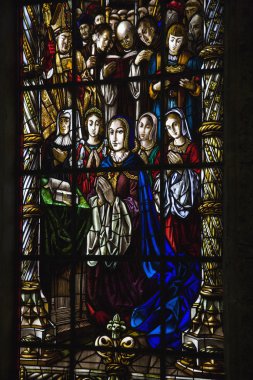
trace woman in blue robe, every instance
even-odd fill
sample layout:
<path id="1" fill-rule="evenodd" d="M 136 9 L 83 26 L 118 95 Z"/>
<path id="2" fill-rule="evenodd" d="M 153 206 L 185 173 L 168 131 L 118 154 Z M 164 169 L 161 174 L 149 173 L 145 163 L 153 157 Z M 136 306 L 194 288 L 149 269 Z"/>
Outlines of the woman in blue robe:
<path id="1" fill-rule="evenodd" d="M 92 224 L 87 237 L 87 248 L 86 252 L 88 256 L 87 279 L 87 307 L 90 317 L 97 324 L 104 325 L 117 313 L 130 326 L 131 314 L 136 306 L 149 299 L 152 295 L 154 281 L 148 279 L 142 267 L 140 214 L 139 197 L 139 183 L 138 168 L 143 167 L 143 162 L 137 154 L 131 152 L 129 148 L 129 136 L 130 130 L 128 121 L 123 117 L 116 116 L 111 119 L 108 126 L 109 154 L 101 163 L 101 171 L 97 176 L 93 191 L 89 196 L 89 202 L 92 212 Z M 143 187 L 148 186 L 148 179 L 145 175 Z M 103 255 L 105 260 L 100 261 Z"/>

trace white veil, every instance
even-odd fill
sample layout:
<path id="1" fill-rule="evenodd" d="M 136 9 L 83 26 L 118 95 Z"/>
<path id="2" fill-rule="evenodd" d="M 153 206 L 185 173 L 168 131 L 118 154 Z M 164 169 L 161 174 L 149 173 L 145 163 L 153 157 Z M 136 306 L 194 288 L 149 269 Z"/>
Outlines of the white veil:
<path id="1" fill-rule="evenodd" d="M 150 136 L 153 142 L 157 142 L 157 127 L 158 123 L 157 118 L 154 114 L 150 112 L 147 112 L 143 114 L 139 117 L 137 124 L 136 122 L 135 135 L 138 140 L 138 127 L 140 120 L 144 117 L 148 116 L 152 118 L 153 124 L 152 122 L 153 126 L 152 129 L 150 133 Z"/>
<path id="2" fill-rule="evenodd" d="M 65 146 L 69 146 L 72 144 L 73 116 L 73 110 L 71 109 L 67 109 L 59 112 L 57 116 L 56 127 L 56 137 L 54 141 L 57 145 Z M 65 135 L 60 134 L 60 122 L 59 122 L 61 117 L 64 117 L 69 118 L 70 122 L 69 132 Z M 82 133 L 81 129 L 80 116 L 78 111 L 76 111 L 76 128 L 77 140 L 83 139 L 82 138 Z"/>
<path id="3" fill-rule="evenodd" d="M 165 119 L 167 119 L 167 116 L 173 113 L 177 114 L 180 117 L 181 121 L 181 131 L 182 135 L 186 137 L 190 140 L 192 140 L 188 125 L 188 123 L 185 116 L 184 111 L 180 108 L 172 108 L 172 109 L 168 111 L 165 115 Z"/>

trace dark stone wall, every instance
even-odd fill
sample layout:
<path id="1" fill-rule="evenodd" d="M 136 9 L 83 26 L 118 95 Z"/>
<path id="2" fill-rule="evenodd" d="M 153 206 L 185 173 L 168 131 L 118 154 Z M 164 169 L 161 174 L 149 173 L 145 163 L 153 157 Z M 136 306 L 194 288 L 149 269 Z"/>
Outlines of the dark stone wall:
<path id="1" fill-rule="evenodd" d="M 16 368 L 17 366 L 15 358 L 16 354 L 17 330 L 18 321 L 17 304 L 17 287 L 19 276 L 17 262 L 17 217 L 16 196 L 18 187 L 17 176 L 17 141 L 18 120 L 17 65 L 17 49 L 18 45 L 17 34 L 17 27 L 18 23 L 17 12 L 17 2 L 5 0 L 1 1 L 0 22 L 0 137 L 0 380 L 11 380 L 18 379 Z"/>
<path id="2" fill-rule="evenodd" d="M 252 360 L 253 346 L 253 330 L 252 325 L 253 317 L 253 111 L 253 48 L 253 34 L 252 30 L 253 22 L 253 9 L 252 2 L 247 0 L 230 0 L 226 2 L 225 36 L 225 118 L 225 184 L 224 188 L 225 240 L 224 265 L 225 311 L 224 319 L 225 329 L 225 344 L 227 379 L 253 380 L 253 364 Z"/>
<path id="3" fill-rule="evenodd" d="M 225 163 L 224 208 L 225 235 L 224 270 L 225 308 L 224 320 L 225 328 L 225 351 L 227 380 L 253 380 L 253 362 L 252 358 L 253 348 L 253 187 L 253 47 L 253 8 L 251 0 L 228 0 L 226 4 L 225 83 Z M 2 0 L 0 18 L 0 131 L 0 269 L 0 380 L 18 380 L 16 368 L 16 350 L 18 315 L 16 307 L 18 281 L 19 275 L 17 261 L 17 223 L 16 219 L 18 183 L 16 177 L 18 117 L 17 113 L 19 104 L 17 93 L 17 27 L 18 23 L 17 2 L 9 0 Z"/>

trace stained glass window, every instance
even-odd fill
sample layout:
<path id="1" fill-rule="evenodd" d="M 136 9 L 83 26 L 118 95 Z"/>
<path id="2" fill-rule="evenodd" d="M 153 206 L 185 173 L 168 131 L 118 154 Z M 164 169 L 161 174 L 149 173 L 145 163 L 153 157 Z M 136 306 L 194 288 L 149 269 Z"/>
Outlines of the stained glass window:
<path id="1" fill-rule="evenodd" d="M 223 378 L 222 268 L 223 98 L 223 0 L 148 0 L 54 1 L 48 2 L 24 0 L 20 7 L 22 37 L 20 43 L 20 187 L 19 198 L 21 277 L 20 304 L 20 379 L 215 379 Z"/>

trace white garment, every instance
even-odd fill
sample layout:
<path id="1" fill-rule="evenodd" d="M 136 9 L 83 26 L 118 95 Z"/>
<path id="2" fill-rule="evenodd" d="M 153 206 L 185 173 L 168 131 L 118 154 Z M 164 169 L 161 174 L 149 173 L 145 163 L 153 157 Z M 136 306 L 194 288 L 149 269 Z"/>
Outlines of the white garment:
<path id="1" fill-rule="evenodd" d="M 199 178 L 197 174 L 194 170 L 188 169 L 184 169 L 182 174 L 176 171 L 169 177 L 165 174 L 164 183 L 164 217 L 167 217 L 169 213 L 176 215 L 182 218 L 186 218 L 194 204 L 197 195 L 199 191 Z M 158 175 L 155 181 L 154 186 L 154 193 L 160 194 L 160 176 Z M 156 203 L 156 208 L 159 213 L 160 211 L 160 207 Z"/>
<path id="2" fill-rule="evenodd" d="M 54 71 L 53 67 L 46 73 L 47 72 L 43 72 L 42 77 L 43 75 L 43 79 L 50 79 L 53 75 Z"/>
<path id="3" fill-rule="evenodd" d="M 112 206 L 107 203 L 101 206 L 98 205 L 98 196 L 93 196 L 89 202 L 92 209 L 92 225 L 87 236 L 87 255 L 94 256 L 98 255 L 107 256 L 113 256 L 124 255 L 131 242 L 132 228 L 131 220 L 125 203 L 118 197 L 115 198 L 115 202 Z M 105 263 L 106 266 L 115 268 L 117 263 L 110 261 Z M 92 260 L 87 262 L 89 266 L 96 266 L 97 261 Z"/>
<path id="4" fill-rule="evenodd" d="M 117 114 L 117 103 L 118 89 L 117 85 L 113 84 L 106 84 L 101 86 L 101 92 L 104 98 L 105 106 L 105 123 L 108 123 L 111 118 Z M 138 80 L 138 82 L 129 82 L 128 86 L 133 97 L 136 101 L 136 111 L 135 120 L 138 120 L 140 113 L 140 100 L 141 84 Z M 122 58 L 126 58 L 129 54 L 134 55 L 134 58 L 130 62 L 129 78 L 130 77 L 140 76 L 140 67 L 134 63 L 135 56 L 136 56 L 137 52 L 133 51 L 126 54 Z M 100 80 L 106 79 L 103 77 L 103 68 L 100 73 Z M 128 115 L 131 116 L 133 115 Z"/>

